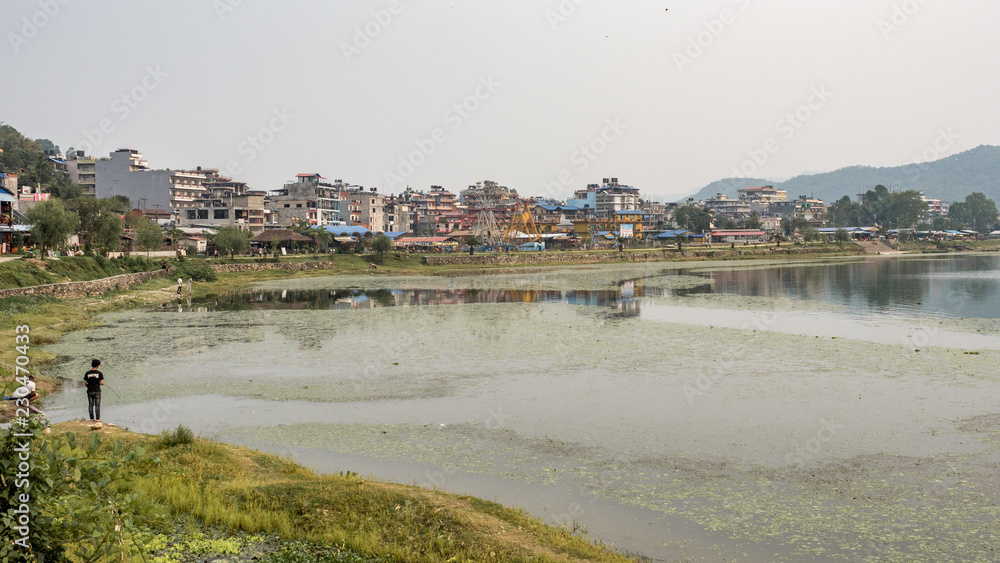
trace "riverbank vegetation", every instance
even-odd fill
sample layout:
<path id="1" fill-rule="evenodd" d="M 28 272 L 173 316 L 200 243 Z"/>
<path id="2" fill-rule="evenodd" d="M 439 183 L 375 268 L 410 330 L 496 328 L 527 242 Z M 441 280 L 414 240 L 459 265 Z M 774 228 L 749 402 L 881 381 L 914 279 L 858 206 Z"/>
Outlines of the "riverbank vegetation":
<path id="1" fill-rule="evenodd" d="M 346 470 L 337 475 L 320 475 L 290 461 L 245 448 L 193 438 L 183 426 L 160 437 L 136 434 L 110 426 L 95 430 L 81 421 L 57 424 L 49 436 L 36 427 L 37 474 L 54 479 L 39 491 L 32 505 L 32 538 L 58 540 L 58 545 L 35 545 L 57 561 L 64 549 L 69 561 L 140 561 L 169 563 L 219 558 L 268 562 L 481 561 L 567 561 L 622 562 L 632 560 L 528 516 L 525 512 L 475 498 L 414 487 L 373 481 Z M 13 439 L 7 431 L 0 431 L 2 446 L 13 447 Z M 5 561 L 31 560 L 10 550 Z M 4 536 L 15 533 L 5 527 Z"/>

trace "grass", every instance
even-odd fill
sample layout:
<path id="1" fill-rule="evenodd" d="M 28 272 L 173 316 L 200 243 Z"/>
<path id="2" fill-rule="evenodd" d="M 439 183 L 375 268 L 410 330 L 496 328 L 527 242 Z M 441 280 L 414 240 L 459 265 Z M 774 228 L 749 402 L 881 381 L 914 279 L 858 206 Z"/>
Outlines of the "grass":
<path id="1" fill-rule="evenodd" d="M 300 542 L 313 548 L 337 546 L 355 558 L 332 559 L 350 561 L 374 559 L 421 562 L 460 561 L 569 561 L 622 562 L 631 560 L 574 535 L 564 529 L 549 527 L 522 511 L 472 497 L 365 479 L 348 472 L 341 475 L 320 475 L 290 461 L 245 448 L 196 438 L 180 444 L 168 445 L 158 437 L 135 434 L 113 427 L 103 430 L 129 447 L 142 446 L 163 461 L 157 474 L 135 480 L 132 486 L 171 514 L 172 522 L 193 522 L 241 536 L 276 536 L 283 542 Z M 81 421 L 55 425 L 56 434 L 89 432 Z M 283 560 L 303 560 L 290 555 Z"/>

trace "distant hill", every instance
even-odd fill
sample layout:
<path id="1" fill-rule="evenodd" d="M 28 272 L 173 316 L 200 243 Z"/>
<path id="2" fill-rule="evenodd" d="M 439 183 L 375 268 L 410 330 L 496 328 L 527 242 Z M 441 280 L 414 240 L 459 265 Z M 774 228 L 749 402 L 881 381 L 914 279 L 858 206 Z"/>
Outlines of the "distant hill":
<path id="1" fill-rule="evenodd" d="M 740 188 L 767 185 L 786 190 L 790 199 L 803 195 L 812 195 L 830 204 L 848 194 L 853 198 L 861 191 L 866 191 L 879 184 L 894 190 L 922 190 L 926 196 L 949 202 L 963 200 L 970 192 L 982 192 L 995 201 L 1000 201 L 1000 147 L 983 145 L 976 148 L 932 162 L 892 167 L 853 166 L 826 173 L 801 175 L 779 183 L 758 179 L 733 178 L 714 182 L 704 187 L 692 197 L 696 200 L 708 199 L 722 192 L 734 198 Z"/>

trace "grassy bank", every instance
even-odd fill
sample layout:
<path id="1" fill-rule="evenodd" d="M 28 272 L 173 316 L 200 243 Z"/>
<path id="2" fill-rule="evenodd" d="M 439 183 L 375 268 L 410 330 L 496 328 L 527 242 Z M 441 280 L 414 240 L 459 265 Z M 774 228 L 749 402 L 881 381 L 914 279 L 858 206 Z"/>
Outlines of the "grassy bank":
<path id="1" fill-rule="evenodd" d="M 98 431 L 104 444 L 97 455 L 110 453 L 110 442 L 119 440 L 127 450 L 139 446 L 160 459 L 160 466 L 150 474 L 133 479 L 131 489 L 142 492 L 166 518 L 143 534 L 139 544 L 156 549 L 146 557 L 163 562 L 194 560 L 169 557 L 180 549 L 188 555 L 201 548 L 198 560 L 223 555 L 238 557 L 255 553 L 260 561 L 575 561 L 622 562 L 631 560 L 527 516 L 524 512 L 475 498 L 396 484 L 373 481 L 346 471 L 339 475 L 320 475 L 290 461 L 249 449 L 188 437 L 178 432 L 166 437 L 136 434 L 108 426 Z M 96 432 L 78 421 L 56 425 L 53 440 L 68 432 L 85 436 Z M 287 545 L 297 546 L 294 553 L 287 553 Z M 314 556 L 326 552 L 328 558 Z"/>

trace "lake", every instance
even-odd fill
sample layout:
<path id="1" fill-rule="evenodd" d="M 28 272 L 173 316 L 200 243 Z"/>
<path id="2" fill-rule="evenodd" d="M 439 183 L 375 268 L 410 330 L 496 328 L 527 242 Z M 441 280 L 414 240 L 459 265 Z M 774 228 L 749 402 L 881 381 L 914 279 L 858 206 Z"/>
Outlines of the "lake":
<path id="1" fill-rule="evenodd" d="M 1000 548 L 997 518 L 1000 334 L 1000 256 L 972 254 L 812 260 L 637 264 L 535 269 L 521 273 L 421 277 L 341 276 L 265 282 L 252 289 L 179 303 L 166 294 L 162 306 L 103 315 L 100 326 L 72 334 L 48 348 L 61 357 L 51 371 L 58 376 L 80 380 L 92 357 L 101 357 L 108 384 L 103 401 L 104 420 L 151 434 L 183 424 L 203 436 L 278 453 L 325 472 L 352 471 L 380 479 L 440 488 L 519 506 L 549 523 L 587 532 L 591 538 L 658 561 L 994 561 Z M 67 385 L 48 401 L 47 412 L 56 421 L 84 417 L 87 404 L 82 386 Z"/>

